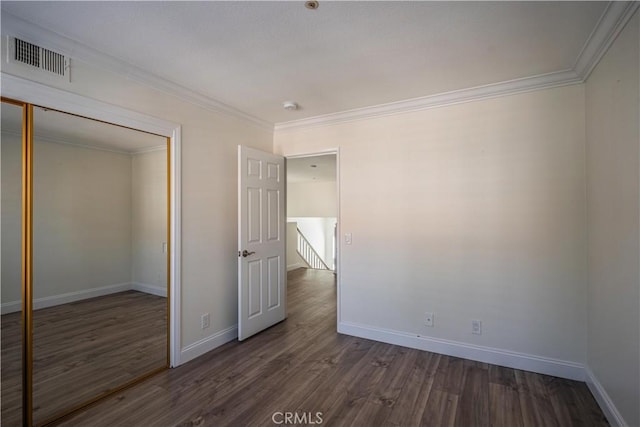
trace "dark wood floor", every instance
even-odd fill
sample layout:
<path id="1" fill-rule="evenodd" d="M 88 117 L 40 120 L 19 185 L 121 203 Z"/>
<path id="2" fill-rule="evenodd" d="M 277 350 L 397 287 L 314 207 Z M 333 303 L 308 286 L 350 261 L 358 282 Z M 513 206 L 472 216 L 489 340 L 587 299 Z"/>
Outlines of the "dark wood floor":
<path id="1" fill-rule="evenodd" d="M 163 372 L 136 386 L 115 395 L 65 421 L 65 426 L 274 426 L 272 416 L 277 412 L 293 412 L 318 424 L 317 413 L 321 413 L 322 425 L 333 426 L 540 426 L 603 426 L 608 424 L 584 383 L 572 381 L 455 358 L 337 334 L 334 278 L 330 272 L 316 270 L 297 270 L 289 274 L 288 306 L 290 315 L 287 320 L 241 343 L 231 342 L 183 366 Z M 276 414 L 276 422 L 284 421 L 284 415 Z"/>
<path id="2" fill-rule="evenodd" d="M 166 298 L 133 291 L 119 293 L 34 311 L 34 327 L 33 342 L 34 348 L 33 383 L 34 422 L 41 422 L 71 407 L 86 401 L 128 382 L 154 369 L 166 365 Z M 20 312 L 1 316 L 2 426 L 19 426 L 21 417 L 21 347 Z"/>

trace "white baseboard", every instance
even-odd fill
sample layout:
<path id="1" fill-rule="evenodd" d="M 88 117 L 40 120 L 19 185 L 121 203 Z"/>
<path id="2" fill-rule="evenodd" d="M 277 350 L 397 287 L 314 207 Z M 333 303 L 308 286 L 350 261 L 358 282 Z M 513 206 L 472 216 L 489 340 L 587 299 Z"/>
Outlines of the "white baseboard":
<path id="1" fill-rule="evenodd" d="M 585 381 L 589 389 L 599 405 L 611 426 L 623 427 L 627 427 L 628 425 L 616 407 L 606 391 L 595 375 L 588 366 L 585 366 Z"/>
<path id="2" fill-rule="evenodd" d="M 154 285 L 146 284 L 137 282 L 131 283 L 131 290 L 133 290 L 158 296 L 167 298 L 167 291 L 166 287 L 162 287 Z"/>
<path id="3" fill-rule="evenodd" d="M 167 298 L 167 289 L 156 286 L 140 283 L 122 283 L 72 292 L 58 295 L 34 299 L 33 304 L 33 310 L 41 309 L 97 297 L 125 291 L 134 290 Z M 22 301 L 13 301 L 0 304 L 0 314 L 7 314 L 22 311 Z"/>
<path id="4" fill-rule="evenodd" d="M 33 310 L 41 309 L 69 303 L 82 300 L 111 294 L 126 291 L 131 289 L 131 283 L 117 284 L 94 288 L 66 293 L 58 295 L 34 299 L 33 302 Z M 22 311 L 22 301 L 12 301 L 14 302 L 3 303 L 0 307 L 0 314 L 6 314 Z"/>
<path id="5" fill-rule="evenodd" d="M 578 363 L 537 356 L 487 347 L 452 341 L 421 336 L 414 334 L 345 322 L 339 322 L 337 332 L 345 334 L 421 350 L 488 363 L 511 368 L 534 372 L 574 380 L 583 381 L 585 377 L 584 365 Z"/>
<path id="6" fill-rule="evenodd" d="M 22 302 L 20 301 L 11 301 L 13 302 L 2 303 L 0 306 L 0 313 L 1 315 L 8 314 L 21 311 L 22 309 Z"/>
<path id="7" fill-rule="evenodd" d="M 290 271 L 301 268 L 307 268 L 307 265 L 305 264 L 300 263 L 296 263 L 287 266 L 287 271 Z"/>
<path id="8" fill-rule="evenodd" d="M 183 364 L 200 356 L 212 350 L 237 338 L 238 334 L 237 329 L 237 325 L 235 325 L 217 333 L 213 334 L 185 347 L 181 351 L 179 364 Z"/>

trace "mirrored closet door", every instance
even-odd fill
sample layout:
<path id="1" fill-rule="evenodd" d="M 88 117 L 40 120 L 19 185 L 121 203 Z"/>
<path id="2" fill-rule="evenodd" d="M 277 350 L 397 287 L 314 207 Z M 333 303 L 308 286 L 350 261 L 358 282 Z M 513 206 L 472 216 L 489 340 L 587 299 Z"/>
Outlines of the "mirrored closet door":
<path id="1" fill-rule="evenodd" d="M 3 100 L 1 107 L 0 141 L 1 175 L 1 236 L 0 329 L 0 403 L 1 407 L 0 422 L 2 426 L 22 426 L 23 374 L 23 309 L 22 305 L 23 281 L 22 255 L 23 211 L 23 116 L 27 106 Z"/>
<path id="2" fill-rule="evenodd" d="M 33 413 L 35 424 L 44 422 L 167 365 L 167 193 L 167 138 L 34 106 L 33 245 Z"/>
<path id="3" fill-rule="evenodd" d="M 168 138 L 27 104 L 22 106 L 3 102 L 2 123 L 2 426 L 45 425 L 168 367 L 169 223 L 169 159 Z"/>

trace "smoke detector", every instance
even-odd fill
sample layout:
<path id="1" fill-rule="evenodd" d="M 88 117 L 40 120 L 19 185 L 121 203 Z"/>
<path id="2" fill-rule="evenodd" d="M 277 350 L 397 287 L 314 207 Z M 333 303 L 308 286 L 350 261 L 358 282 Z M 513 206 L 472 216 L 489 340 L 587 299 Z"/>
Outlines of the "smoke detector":
<path id="1" fill-rule="evenodd" d="M 283 108 L 288 111 L 294 111 L 298 109 L 299 107 L 297 103 L 292 101 L 287 101 L 283 103 Z"/>

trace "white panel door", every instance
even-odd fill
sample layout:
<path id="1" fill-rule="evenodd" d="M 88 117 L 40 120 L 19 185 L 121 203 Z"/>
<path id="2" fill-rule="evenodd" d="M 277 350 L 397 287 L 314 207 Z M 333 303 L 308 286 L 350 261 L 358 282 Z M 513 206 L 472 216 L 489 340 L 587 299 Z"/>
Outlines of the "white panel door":
<path id="1" fill-rule="evenodd" d="M 239 189 L 238 258 L 238 339 L 243 340 L 285 319 L 286 315 L 285 203 L 285 163 L 283 157 L 239 145 L 238 155 L 239 161 L 238 174 Z"/>

